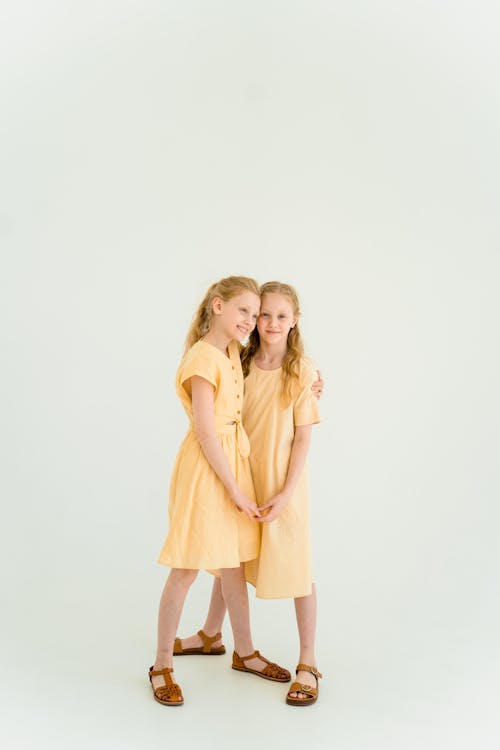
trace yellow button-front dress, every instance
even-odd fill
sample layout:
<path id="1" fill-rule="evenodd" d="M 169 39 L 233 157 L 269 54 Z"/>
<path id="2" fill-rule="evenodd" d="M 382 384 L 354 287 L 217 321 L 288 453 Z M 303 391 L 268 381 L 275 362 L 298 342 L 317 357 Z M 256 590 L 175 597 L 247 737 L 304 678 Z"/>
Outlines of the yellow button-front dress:
<path id="1" fill-rule="evenodd" d="M 190 421 L 190 427 L 178 453 L 171 480 L 169 506 L 169 532 L 157 562 L 175 568 L 201 569 L 214 570 L 222 568 L 238 567 L 241 562 L 257 558 L 259 549 L 259 526 L 236 508 L 220 480 L 204 456 L 194 431 L 192 402 L 189 378 L 197 374 L 214 385 L 215 428 L 225 455 L 240 487 L 251 499 L 255 498 L 249 462 L 249 442 L 242 425 L 243 379 L 238 342 L 232 340 L 228 347 L 229 357 L 211 344 L 200 339 L 183 357 L 176 376 L 176 390 Z"/>
<path id="2" fill-rule="evenodd" d="M 311 390 L 311 386 L 318 376 L 310 360 L 302 359 L 300 365 L 300 375 L 290 407 L 284 408 L 281 401 L 282 368 L 267 371 L 258 368 L 255 362 L 251 363 L 249 374 L 245 381 L 244 423 L 251 445 L 250 462 L 258 506 L 263 505 L 275 496 L 284 486 L 296 427 L 320 422 L 317 400 Z M 312 574 L 310 547 L 309 501 L 307 469 L 305 465 L 296 488 L 289 502 L 274 521 L 260 524 L 261 532 L 261 545 L 259 558 L 245 565 L 246 579 L 256 587 L 256 595 L 261 598 L 272 598 L 299 597 L 311 594 Z"/>

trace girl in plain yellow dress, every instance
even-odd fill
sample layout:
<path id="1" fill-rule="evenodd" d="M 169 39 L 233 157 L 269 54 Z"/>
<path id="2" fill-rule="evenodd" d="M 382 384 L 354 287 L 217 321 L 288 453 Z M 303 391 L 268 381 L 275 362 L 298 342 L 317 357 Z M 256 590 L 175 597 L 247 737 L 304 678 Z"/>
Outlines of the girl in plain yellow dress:
<path id="1" fill-rule="evenodd" d="M 149 673 L 155 699 L 165 705 L 178 706 L 183 704 L 182 690 L 173 680 L 173 655 L 175 636 L 187 592 L 200 569 L 219 569 L 221 589 L 229 611 L 236 652 L 253 655 L 241 668 L 280 682 L 290 681 L 290 673 L 254 652 L 250 630 L 247 592 L 243 569 L 244 563 L 257 557 L 260 545 L 258 520 L 260 513 L 256 503 L 248 457 L 250 444 L 242 425 L 243 379 L 238 342 L 249 335 L 254 329 L 260 305 L 259 288 L 255 281 L 246 277 L 228 277 L 210 287 L 198 310 L 187 338 L 186 351 L 177 373 L 176 390 L 189 419 L 189 429 L 178 453 L 171 480 L 169 508 L 170 531 L 160 553 L 159 562 L 172 567 L 160 601 L 156 660 Z"/>
<path id="2" fill-rule="evenodd" d="M 269 282 L 261 287 L 261 308 L 256 328 L 242 354 L 243 371 L 246 377 L 243 421 L 250 440 L 250 464 L 260 514 L 261 546 L 259 558 L 245 562 L 245 576 L 256 588 L 257 596 L 263 598 L 294 598 L 300 645 L 297 679 L 285 697 L 288 704 L 305 706 L 314 703 L 317 697 L 319 673 L 316 668 L 315 651 L 316 593 L 312 578 L 309 527 L 309 500 L 306 461 L 312 425 L 320 421 L 317 404 L 312 385 L 316 378 L 316 371 L 305 357 L 298 322 L 300 312 L 298 297 L 293 287 L 277 282 Z M 203 629 L 208 633 L 219 631 L 225 614 L 225 605 L 220 585 L 215 581 L 210 608 Z M 179 642 L 186 651 L 197 643 L 197 636 Z M 221 647 L 220 639 L 214 643 L 214 648 Z"/>

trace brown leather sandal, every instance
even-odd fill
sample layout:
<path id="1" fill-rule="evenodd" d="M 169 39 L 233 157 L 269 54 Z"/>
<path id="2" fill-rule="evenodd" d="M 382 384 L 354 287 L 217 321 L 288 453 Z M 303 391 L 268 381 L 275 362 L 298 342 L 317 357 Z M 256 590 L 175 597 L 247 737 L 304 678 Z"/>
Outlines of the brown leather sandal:
<path id="1" fill-rule="evenodd" d="M 224 644 L 218 647 L 212 647 L 212 644 L 222 638 L 222 634 L 220 632 L 212 636 L 206 635 L 202 629 L 197 634 L 202 640 L 204 645 L 200 647 L 182 648 L 181 638 L 176 638 L 174 642 L 174 648 L 173 653 L 175 656 L 182 655 L 223 655 L 226 651 Z"/>
<path id="2" fill-rule="evenodd" d="M 161 704 L 171 706 L 178 706 L 183 705 L 184 701 L 180 686 L 176 683 L 174 683 L 170 675 L 174 671 L 173 668 L 164 668 L 160 670 L 154 670 L 153 665 L 149 670 L 149 677 L 154 693 L 154 699 Z M 165 681 L 165 685 L 154 688 L 152 684 L 152 676 L 162 675 Z"/>
<path id="3" fill-rule="evenodd" d="M 289 671 L 281 667 L 275 663 L 270 662 L 257 651 L 245 657 L 241 657 L 235 652 L 233 652 L 233 656 L 232 669 L 240 671 L 252 673 L 269 680 L 280 682 L 287 682 L 291 680 L 291 675 Z M 262 671 L 251 669 L 245 666 L 244 662 L 256 657 L 261 659 L 267 664 Z"/>
<path id="4" fill-rule="evenodd" d="M 289 705 L 300 706 L 307 705 L 311 705 L 316 702 L 319 691 L 319 678 L 324 676 L 315 668 L 301 663 L 297 665 L 296 674 L 300 671 L 307 671 L 314 675 L 316 679 L 317 687 L 315 688 L 308 685 L 297 682 L 292 683 L 286 697 L 286 703 Z M 308 698 L 297 698 L 291 697 L 291 693 L 298 692 L 308 695 Z"/>

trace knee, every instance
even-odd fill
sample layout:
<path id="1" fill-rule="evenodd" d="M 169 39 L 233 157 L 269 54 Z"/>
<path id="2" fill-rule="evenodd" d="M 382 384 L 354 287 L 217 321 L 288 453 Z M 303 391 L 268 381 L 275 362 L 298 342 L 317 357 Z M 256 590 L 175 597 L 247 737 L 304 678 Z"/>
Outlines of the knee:
<path id="1" fill-rule="evenodd" d="M 245 581 L 244 577 L 243 566 L 239 565 L 241 566 L 234 568 L 221 569 L 220 574 L 221 584 L 224 585 L 224 583 L 238 581 Z"/>
<path id="2" fill-rule="evenodd" d="M 189 588 L 195 580 L 198 574 L 198 570 L 188 569 L 172 569 L 169 576 L 171 583 L 181 588 Z"/>

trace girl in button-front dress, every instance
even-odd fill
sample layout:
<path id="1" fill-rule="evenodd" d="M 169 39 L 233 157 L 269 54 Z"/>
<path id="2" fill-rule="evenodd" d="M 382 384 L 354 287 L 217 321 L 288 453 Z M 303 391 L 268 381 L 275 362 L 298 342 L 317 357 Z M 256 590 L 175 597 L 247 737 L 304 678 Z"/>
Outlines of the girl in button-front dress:
<path id="1" fill-rule="evenodd" d="M 176 375 L 176 390 L 190 421 L 189 429 L 178 453 L 171 480 L 169 508 L 169 532 L 158 561 L 171 567 L 160 602 L 158 628 L 158 644 L 155 662 L 148 672 L 155 699 L 165 705 L 178 706 L 183 704 L 182 690 L 173 679 L 173 654 L 175 637 L 185 598 L 200 569 L 219 571 L 220 586 L 230 615 L 236 653 L 253 655 L 241 671 L 251 671 L 272 680 L 286 682 L 290 680 L 290 673 L 259 655 L 253 648 L 249 620 L 248 600 L 243 565 L 258 556 L 260 540 L 257 520 L 261 514 L 256 503 L 249 463 L 249 442 L 242 425 L 243 376 L 239 352 L 239 340 L 246 338 L 254 329 L 260 305 L 259 289 L 255 280 L 245 277 L 228 277 L 211 286 L 202 301 L 187 337 L 186 350 Z M 205 653 L 210 652 L 216 637 L 204 641 Z"/>
<path id="2" fill-rule="evenodd" d="M 318 698 L 318 673 L 315 656 L 316 595 L 311 566 L 309 523 L 309 499 L 306 464 L 312 425 L 320 421 L 316 398 L 311 387 L 317 376 L 312 364 L 305 358 L 298 323 L 300 313 L 298 297 L 293 287 L 277 282 L 268 282 L 261 287 L 261 308 L 256 328 L 242 354 L 243 370 L 246 376 L 243 420 L 251 445 L 250 462 L 256 495 L 259 506 L 262 535 L 259 558 L 245 564 L 246 579 L 256 587 L 257 596 L 263 598 L 294 598 L 300 645 L 299 663 L 296 670 L 297 678 L 286 695 L 286 702 L 291 705 L 309 706 Z M 211 647 L 216 654 L 221 647 L 220 632 L 226 609 L 220 583 L 215 581 L 210 607 L 202 634 L 216 633 L 219 637 Z M 191 653 L 190 649 L 199 645 L 197 635 L 176 642 L 176 653 Z"/>

